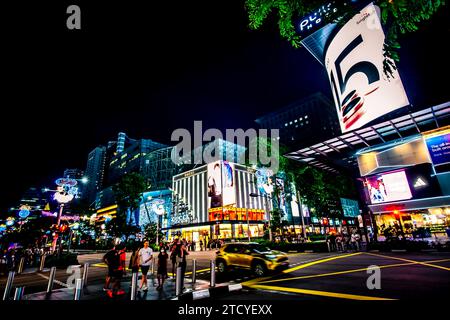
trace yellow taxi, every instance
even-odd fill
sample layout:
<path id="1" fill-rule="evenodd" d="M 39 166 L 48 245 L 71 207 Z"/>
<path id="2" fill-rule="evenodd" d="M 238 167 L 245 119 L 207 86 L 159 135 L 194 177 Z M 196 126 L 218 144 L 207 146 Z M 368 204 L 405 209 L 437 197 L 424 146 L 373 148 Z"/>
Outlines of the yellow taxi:
<path id="1" fill-rule="evenodd" d="M 217 253 L 216 260 L 216 265 L 219 273 L 223 273 L 227 271 L 231 268 L 237 268 L 250 269 L 257 276 L 264 276 L 269 271 L 274 271 L 284 269 L 289 266 L 288 256 L 282 252 L 269 249 L 257 243 L 230 243 L 222 246 Z"/>

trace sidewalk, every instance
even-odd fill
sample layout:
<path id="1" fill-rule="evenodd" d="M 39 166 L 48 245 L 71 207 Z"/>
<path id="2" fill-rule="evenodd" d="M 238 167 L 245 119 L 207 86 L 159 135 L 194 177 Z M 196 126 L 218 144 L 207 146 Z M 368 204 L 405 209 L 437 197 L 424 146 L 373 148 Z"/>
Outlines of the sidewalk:
<path id="1" fill-rule="evenodd" d="M 103 284 L 89 285 L 85 288 L 81 296 L 80 300 L 101 300 L 105 301 L 110 300 L 130 300 L 131 294 L 131 282 L 129 278 L 121 282 L 122 288 L 125 290 L 126 294 L 110 298 L 107 295 L 103 290 Z M 169 300 L 175 298 L 175 283 L 174 279 L 167 279 L 164 285 L 164 289 L 160 291 L 156 291 L 157 279 L 153 281 L 150 277 L 148 280 L 149 286 L 149 290 L 146 292 L 138 292 L 137 296 L 137 300 Z M 35 293 L 35 294 L 24 295 L 23 300 L 74 300 L 74 288 L 64 288 L 55 290 L 49 295 L 44 292 Z M 193 287 L 190 278 L 185 278 L 185 289 L 184 293 L 193 291 L 194 290 L 201 290 L 209 287 L 209 282 L 201 280 L 197 280 Z"/>

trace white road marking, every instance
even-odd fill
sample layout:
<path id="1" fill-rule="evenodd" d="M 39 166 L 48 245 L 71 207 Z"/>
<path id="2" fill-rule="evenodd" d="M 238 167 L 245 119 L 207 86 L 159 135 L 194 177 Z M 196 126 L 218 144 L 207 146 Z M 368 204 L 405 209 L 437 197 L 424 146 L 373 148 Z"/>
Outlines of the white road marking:
<path id="1" fill-rule="evenodd" d="M 55 283 L 61 286 L 68 288 L 69 286 L 67 284 L 55 279 L 54 282 Z M 38 273 L 39 276 L 47 280 L 49 280 L 49 277 L 42 274 Z"/>

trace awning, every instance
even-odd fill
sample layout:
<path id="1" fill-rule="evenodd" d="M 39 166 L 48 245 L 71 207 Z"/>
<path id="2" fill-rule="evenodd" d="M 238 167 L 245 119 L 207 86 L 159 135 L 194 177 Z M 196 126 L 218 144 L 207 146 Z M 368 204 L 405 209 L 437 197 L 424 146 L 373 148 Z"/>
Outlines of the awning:
<path id="1" fill-rule="evenodd" d="M 405 140 L 414 135 L 420 134 L 424 132 L 443 127 L 450 124 L 450 101 L 442 104 L 411 113 L 386 121 L 346 133 L 342 135 L 284 155 L 288 158 L 303 162 L 328 171 L 337 172 L 339 168 L 357 168 L 356 152 L 361 149 L 371 147 L 390 142 Z"/>

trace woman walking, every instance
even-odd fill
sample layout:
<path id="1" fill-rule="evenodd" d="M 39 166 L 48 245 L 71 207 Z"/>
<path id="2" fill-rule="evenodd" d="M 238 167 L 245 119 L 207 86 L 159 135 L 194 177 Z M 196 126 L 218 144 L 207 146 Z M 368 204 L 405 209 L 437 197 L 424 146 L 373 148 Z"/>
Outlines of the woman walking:
<path id="1" fill-rule="evenodd" d="M 162 290 L 163 288 L 164 282 L 167 276 L 167 267 L 168 253 L 167 253 L 165 248 L 161 246 L 158 256 L 157 269 L 157 273 L 158 285 L 157 290 Z"/>

